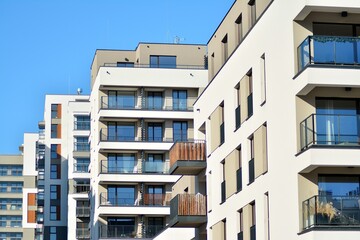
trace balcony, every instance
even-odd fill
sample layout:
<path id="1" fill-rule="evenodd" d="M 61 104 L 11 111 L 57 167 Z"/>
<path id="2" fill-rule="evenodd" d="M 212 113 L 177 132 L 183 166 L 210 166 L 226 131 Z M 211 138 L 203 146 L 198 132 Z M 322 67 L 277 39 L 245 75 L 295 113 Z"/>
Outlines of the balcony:
<path id="1" fill-rule="evenodd" d="M 74 129 L 77 130 L 90 130 L 90 121 L 75 121 L 74 124 Z"/>
<path id="2" fill-rule="evenodd" d="M 310 147 L 360 147 L 360 138 L 359 131 L 360 115 L 335 115 L 315 114 L 311 114 L 310 116 L 300 123 L 300 128 L 301 150 L 304 150 Z"/>
<path id="3" fill-rule="evenodd" d="M 359 66 L 360 62 L 360 39 L 356 37 L 332 36 L 309 36 L 301 43 L 297 50 L 298 54 L 298 69 L 300 73 L 304 69 L 310 65 L 337 66 Z"/>
<path id="4" fill-rule="evenodd" d="M 169 64 L 162 64 L 158 65 L 150 64 L 136 64 L 125 66 L 120 66 L 119 64 L 115 63 L 104 63 L 103 67 L 112 67 L 125 68 L 123 67 L 132 68 L 158 68 L 177 69 L 190 69 L 203 70 L 207 69 L 205 65 L 187 65 Z"/>
<path id="5" fill-rule="evenodd" d="M 169 162 L 147 162 L 149 161 L 142 162 L 142 167 L 138 169 L 138 162 L 136 161 L 125 161 L 127 160 L 120 161 L 116 161 L 102 160 L 100 166 L 100 173 L 103 174 L 115 174 L 136 173 L 150 173 L 157 174 L 155 173 L 164 174 L 168 174 L 169 170 Z"/>
<path id="6" fill-rule="evenodd" d="M 77 152 L 89 152 L 90 150 L 90 144 L 86 142 L 75 142 L 74 145 L 74 151 Z"/>
<path id="7" fill-rule="evenodd" d="M 74 163 L 74 170 L 72 171 L 79 173 L 88 173 L 88 171 L 89 163 Z"/>
<path id="8" fill-rule="evenodd" d="M 76 231 L 76 238 L 79 239 L 90 239 L 90 230 L 87 228 L 77 228 Z"/>
<path id="9" fill-rule="evenodd" d="M 79 217 L 90 217 L 90 207 L 77 207 L 76 210 L 76 216 Z"/>
<path id="10" fill-rule="evenodd" d="M 179 194 L 173 198 L 170 203 L 170 219 L 169 226 L 174 227 L 198 227 L 207 222 L 206 209 L 206 196 L 199 194 Z"/>
<path id="11" fill-rule="evenodd" d="M 84 184 L 78 183 L 74 185 L 73 188 L 73 193 L 79 193 L 88 194 L 90 190 L 90 184 L 88 183 Z"/>
<path id="12" fill-rule="evenodd" d="M 152 225 L 144 226 L 142 227 L 142 231 L 135 229 L 137 228 L 141 228 L 141 227 L 142 226 L 120 225 L 101 225 L 100 228 L 100 239 L 151 239 L 159 233 L 163 228 L 163 226 Z"/>
<path id="13" fill-rule="evenodd" d="M 155 98 L 143 97 L 138 101 L 143 104 L 135 104 L 135 99 L 134 95 L 131 104 L 123 104 L 127 101 L 117 101 L 108 97 L 109 96 L 102 96 L 101 99 L 101 109 L 108 110 L 134 110 L 157 111 L 193 111 L 193 104 L 197 98 L 192 97 L 188 97 L 185 99 L 176 99 L 163 97 Z"/>
<path id="14" fill-rule="evenodd" d="M 206 146 L 205 141 L 196 141 L 194 142 L 176 142 L 171 148 L 169 153 L 170 157 L 170 171 L 169 169 L 170 174 L 179 175 L 196 175 L 206 168 Z"/>
<path id="15" fill-rule="evenodd" d="M 123 206 L 133 207 L 140 206 L 158 207 L 165 206 L 170 206 L 169 198 L 170 199 L 171 198 L 171 194 L 144 194 L 141 200 L 137 199 L 136 199 L 132 196 L 127 197 L 125 196 L 112 197 L 108 197 L 108 193 L 104 192 L 100 194 L 100 206 L 120 207 Z"/>
<path id="16" fill-rule="evenodd" d="M 360 210 L 359 206 L 360 202 L 360 196 L 336 196 L 326 195 L 324 196 L 315 196 L 310 198 L 306 200 L 302 203 L 303 215 L 303 230 L 307 229 L 319 227 L 360 227 Z"/>

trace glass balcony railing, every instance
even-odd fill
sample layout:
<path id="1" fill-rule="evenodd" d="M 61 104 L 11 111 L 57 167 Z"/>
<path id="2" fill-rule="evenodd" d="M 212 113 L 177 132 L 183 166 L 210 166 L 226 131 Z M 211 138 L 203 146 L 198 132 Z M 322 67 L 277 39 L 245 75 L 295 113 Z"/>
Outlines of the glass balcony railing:
<path id="1" fill-rule="evenodd" d="M 360 38 L 355 37 L 335 36 L 309 36 L 301 43 L 297 50 L 298 54 L 298 68 L 299 72 L 305 68 L 309 65 L 313 64 L 332 65 L 360 65 Z"/>
<path id="2" fill-rule="evenodd" d="M 87 173 L 88 171 L 89 163 L 74 163 L 74 172 L 83 173 Z"/>
<path id="3" fill-rule="evenodd" d="M 78 183 L 73 186 L 73 191 L 74 189 L 73 193 L 88 193 L 90 190 L 90 186 L 89 182 L 88 184 L 80 184 Z"/>
<path id="4" fill-rule="evenodd" d="M 303 213 L 303 229 L 306 229 L 317 226 L 360 226 L 360 210 L 359 206 L 360 202 L 360 196 L 341 196 L 325 195 L 323 196 L 315 196 L 310 198 L 306 200 L 302 203 Z"/>
<path id="5" fill-rule="evenodd" d="M 169 162 L 154 162 L 146 161 L 144 162 L 143 163 L 142 172 L 145 173 L 162 173 L 166 174 L 169 173 Z"/>
<path id="6" fill-rule="evenodd" d="M 75 142 L 74 145 L 74 151 L 77 152 L 89 152 L 90 150 L 90 144 L 86 142 Z"/>
<path id="7" fill-rule="evenodd" d="M 312 145 L 327 146 L 360 146 L 360 133 L 359 131 L 360 115 L 341 115 L 319 114 L 311 114 L 310 116 L 300 123 L 300 128 L 301 150 L 304 150 Z"/>
<path id="8" fill-rule="evenodd" d="M 124 65 L 120 65 L 116 63 L 104 63 L 103 67 L 118 67 L 137 68 L 158 68 L 177 69 L 197 69 L 201 70 L 203 69 L 207 69 L 205 65 L 187 65 L 169 64 L 162 64 L 158 65 L 150 64 L 133 64 L 125 66 Z"/>
<path id="9" fill-rule="evenodd" d="M 138 169 L 137 165 L 137 161 L 133 160 L 121 160 L 117 161 L 111 160 L 102 160 L 100 166 L 100 173 L 108 173 L 112 174 L 121 173 L 138 173 L 142 172 Z"/>
<path id="10" fill-rule="evenodd" d="M 101 225 L 100 228 L 100 238 L 103 239 L 125 238 L 135 238 L 137 234 L 136 233 L 135 226 L 133 225 Z"/>
<path id="11" fill-rule="evenodd" d="M 104 193 L 100 193 L 100 205 L 103 206 L 135 206 L 139 204 L 137 199 L 132 195 L 134 194 L 124 194 L 120 196 L 108 196 L 110 195 L 106 192 L 102 192 Z"/>
<path id="12" fill-rule="evenodd" d="M 87 228 L 77 228 L 76 231 L 76 238 L 79 239 L 90 239 L 90 230 Z"/>
<path id="13" fill-rule="evenodd" d="M 77 130 L 90 130 L 90 121 L 75 121 L 74 124 L 74 129 Z"/>
<path id="14" fill-rule="evenodd" d="M 90 215 L 90 207 L 76 207 L 76 216 L 79 217 L 89 217 Z"/>

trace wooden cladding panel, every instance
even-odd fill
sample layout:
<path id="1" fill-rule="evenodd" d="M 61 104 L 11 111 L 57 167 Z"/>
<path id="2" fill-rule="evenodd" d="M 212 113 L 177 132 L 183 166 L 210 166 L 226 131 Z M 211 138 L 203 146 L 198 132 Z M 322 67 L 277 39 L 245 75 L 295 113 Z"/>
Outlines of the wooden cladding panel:
<path id="1" fill-rule="evenodd" d="M 178 198 L 178 215 L 181 216 L 205 216 L 206 214 L 206 198 L 204 195 L 198 194 L 181 194 L 177 196 Z"/>
<path id="2" fill-rule="evenodd" d="M 27 222 L 30 223 L 36 223 L 36 211 L 34 210 L 28 210 L 27 213 Z"/>
<path id="3" fill-rule="evenodd" d="M 61 138 L 61 124 L 57 124 L 57 138 Z"/>
<path id="4" fill-rule="evenodd" d="M 173 147 L 170 152 L 170 165 L 172 166 L 176 161 L 181 160 L 189 161 L 194 160 L 205 161 L 206 159 L 205 143 L 203 142 L 194 143 L 190 142 L 177 142 Z"/>
<path id="5" fill-rule="evenodd" d="M 36 206 L 36 193 L 28 193 L 28 206 Z"/>
<path id="6" fill-rule="evenodd" d="M 57 118 L 61 118 L 62 116 L 62 105 L 61 104 L 57 104 Z"/>

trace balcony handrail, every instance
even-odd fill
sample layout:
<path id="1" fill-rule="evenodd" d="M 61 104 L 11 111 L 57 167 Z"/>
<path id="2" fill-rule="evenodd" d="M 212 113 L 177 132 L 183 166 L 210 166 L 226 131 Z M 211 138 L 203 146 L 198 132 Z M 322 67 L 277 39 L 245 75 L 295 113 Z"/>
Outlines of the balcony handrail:
<path id="1" fill-rule="evenodd" d="M 204 65 L 177 65 L 175 66 L 171 64 L 172 65 L 166 65 L 162 64 L 159 66 L 154 66 L 150 64 L 136 64 L 129 66 L 117 66 L 117 63 L 105 63 L 100 67 L 108 67 L 127 68 L 146 68 L 165 69 L 189 69 L 200 70 L 204 70 L 206 69 Z M 163 66 L 169 66 L 168 68 L 164 67 L 160 67 Z"/>
<path id="2" fill-rule="evenodd" d="M 312 145 L 328 145 L 355 146 L 353 145 L 360 146 L 360 136 L 357 131 L 357 123 L 360 118 L 360 114 L 322 114 L 312 113 L 312 114 L 300 122 L 300 134 L 301 150 L 304 150 L 308 148 Z M 349 122 L 349 120 L 354 120 L 354 130 L 352 134 L 346 133 L 350 131 L 348 128 L 352 126 Z M 326 132 L 319 131 L 318 126 L 323 122 L 323 126 L 327 129 Z M 345 120 L 345 124 L 343 125 L 340 123 Z M 345 127 L 347 131 L 343 133 Z M 327 117 L 329 119 L 324 119 Z"/>
<path id="3" fill-rule="evenodd" d="M 357 50 L 360 46 L 360 38 L 356 37 L 348 36 L 337 36 L 315 35 L 310 35 L 305 38 L 297 48 L 298 58 L 298 71 L 300 72 L 308 66 L 312 64 L 320 64 L 343 65 L 360 65 L 360 54 Z M 314 41 L 316 43 L 333 43 L 333 45 L 314 45 Z M 326 54 L 322 54 L 321 51 L 315 53 L 316 50 L 329 50 Z M 353 45 L 343 45 L 347 43 L 351 43 Z"/>
<path id="4" fill-rule="evenodd" d="M 90 144 L 87 142 L 75 142 L 74 145 L 74 151 L 79 152 L 86 151 L 84 152 L 90 151 Z"/>
<path id="5" fill-rule="evenodd" d="M 172 199 L 170 203 L 171 209 L 170 214 L 170 218 L 172 218 L 176 215 L 183 216 L 206 216 L 206 196 L 199 193 L 195 194 L 191 194 L 185 193 L 183 194 L 178 194 Z"/>
<path id="6" fill-rule="evenodd" d="M 135 197 L 131 195 L 127 196 L 121 195 L 123 196 L 118 196 L 109 198 L 107 192 L 103 192 L 101 193 L 100 194 L 100 206 L 124 206 L 128 207 L 145 206 L 151 207 L 152 206 L 168 206 L 170 205 L 171 193 L 153 194 L 149 193 L 143 194 L 143 199 L 139 198 L 135 198 Z"/>
<path id="7" fill-rule="evenodd" d="M 101 160 L 100 163 L 100 173 L 139 173 L 141 172 L 139 168 L 138 170 L 137 164 L 138 166 L 138 160 L 123 160 L 119 161 L 113 160 Z M 113 162 L 117 165 L 120 165 L 118 166 L 113 166 L 109 167 L 109 162 Z M 128 167 L 127 164 L 130 164 Z"/>

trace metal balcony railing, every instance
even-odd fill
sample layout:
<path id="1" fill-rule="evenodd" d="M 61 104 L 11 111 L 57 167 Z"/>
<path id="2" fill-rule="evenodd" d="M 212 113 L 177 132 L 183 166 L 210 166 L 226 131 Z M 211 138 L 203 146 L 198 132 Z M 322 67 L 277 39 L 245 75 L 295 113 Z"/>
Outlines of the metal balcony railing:
<path id="1" fill-rule="evenodd" d="M 87 173 L 88 171 L 89 163 L 74 163 L 74 172 L 78 172 Z"/>
<path id="2" fill-rule="evenodd" d="M 76 207 L 76 216 L 79 217 L 90 217 L 90 207 Z"/>
<path id="3" fill-rule="evenodd" d="M 359 131 L 360 115 L 341 115 L 319 114 L 311 114 L 310 116 L 300 123 L 300 128 L 301 150 L 304 150 L 312 145 L 333 146 L 360 146 L 360 136 Z"/>
<path id="4" fill-rule="evenodd" d="M 74 129 L 77 130 L 90 130 L 90 121 L 75 121 L 74 124 Z"/>
<path id="5" fill-rule="evenodd" d="M 72 193 L 88 193 L 90 190 L 90 184 L 76 184 L 73 186 L 74 192 Z"/>
<path id="6" fill-rule="evenodd" d="M 360 196 L 341 196 L 325 195 L 323 196 L 314 196 L 306 200 L 302 203 L 303 217 L 303 228 L 305 229 L 310 228 L 316 226 L 360 226 L 360 210 L 359 206 L 360 202 Z"/>
<path id="7" fill-rule="evenodd" d="M 87 228 L 77 228 L 76 231 L 76 238 L 79 239 L 90 239 L 90 230 Z"/>
<path id="8" fill-rule="evenodd" d="M 186 65 L 168 64 L 170 65 L 162 64 L 157 65 L 151 64 L 133 64 L 126 66 L 121 65 L 120 67 L 117 63 L 104 63 L 103 67 L 109 67 L 132 68 L 157 68 L 176 69 L 194 69 L 199 70 L 208 69 L 204 67 L 206 66 L 204 65 Z"/>
<path id="9" fill-rule="evenodd" d="M 335 36 L 308 36 L 300 45 L 297 50 L 298 54 L 298 68 L 299 72 L 308 66 L 312 64 L 331 65 L 360 65 L 360 39 L 357 37 Z"/>
<path id="10" fill-rule="evenodd" d="M 136 236 L 136 230 L 135 226 L 121 225 L 101 225 L 100 228 L 100 238 L 103 239 L 123 238 L 135 238 Z"/>
<path id="11" fill-rule="evenodd" d="M 86 142 L 75 142 L 74 145 L 74 151 L 77 152 L 89 152 L 90 150 L 90 144 Z"/>

